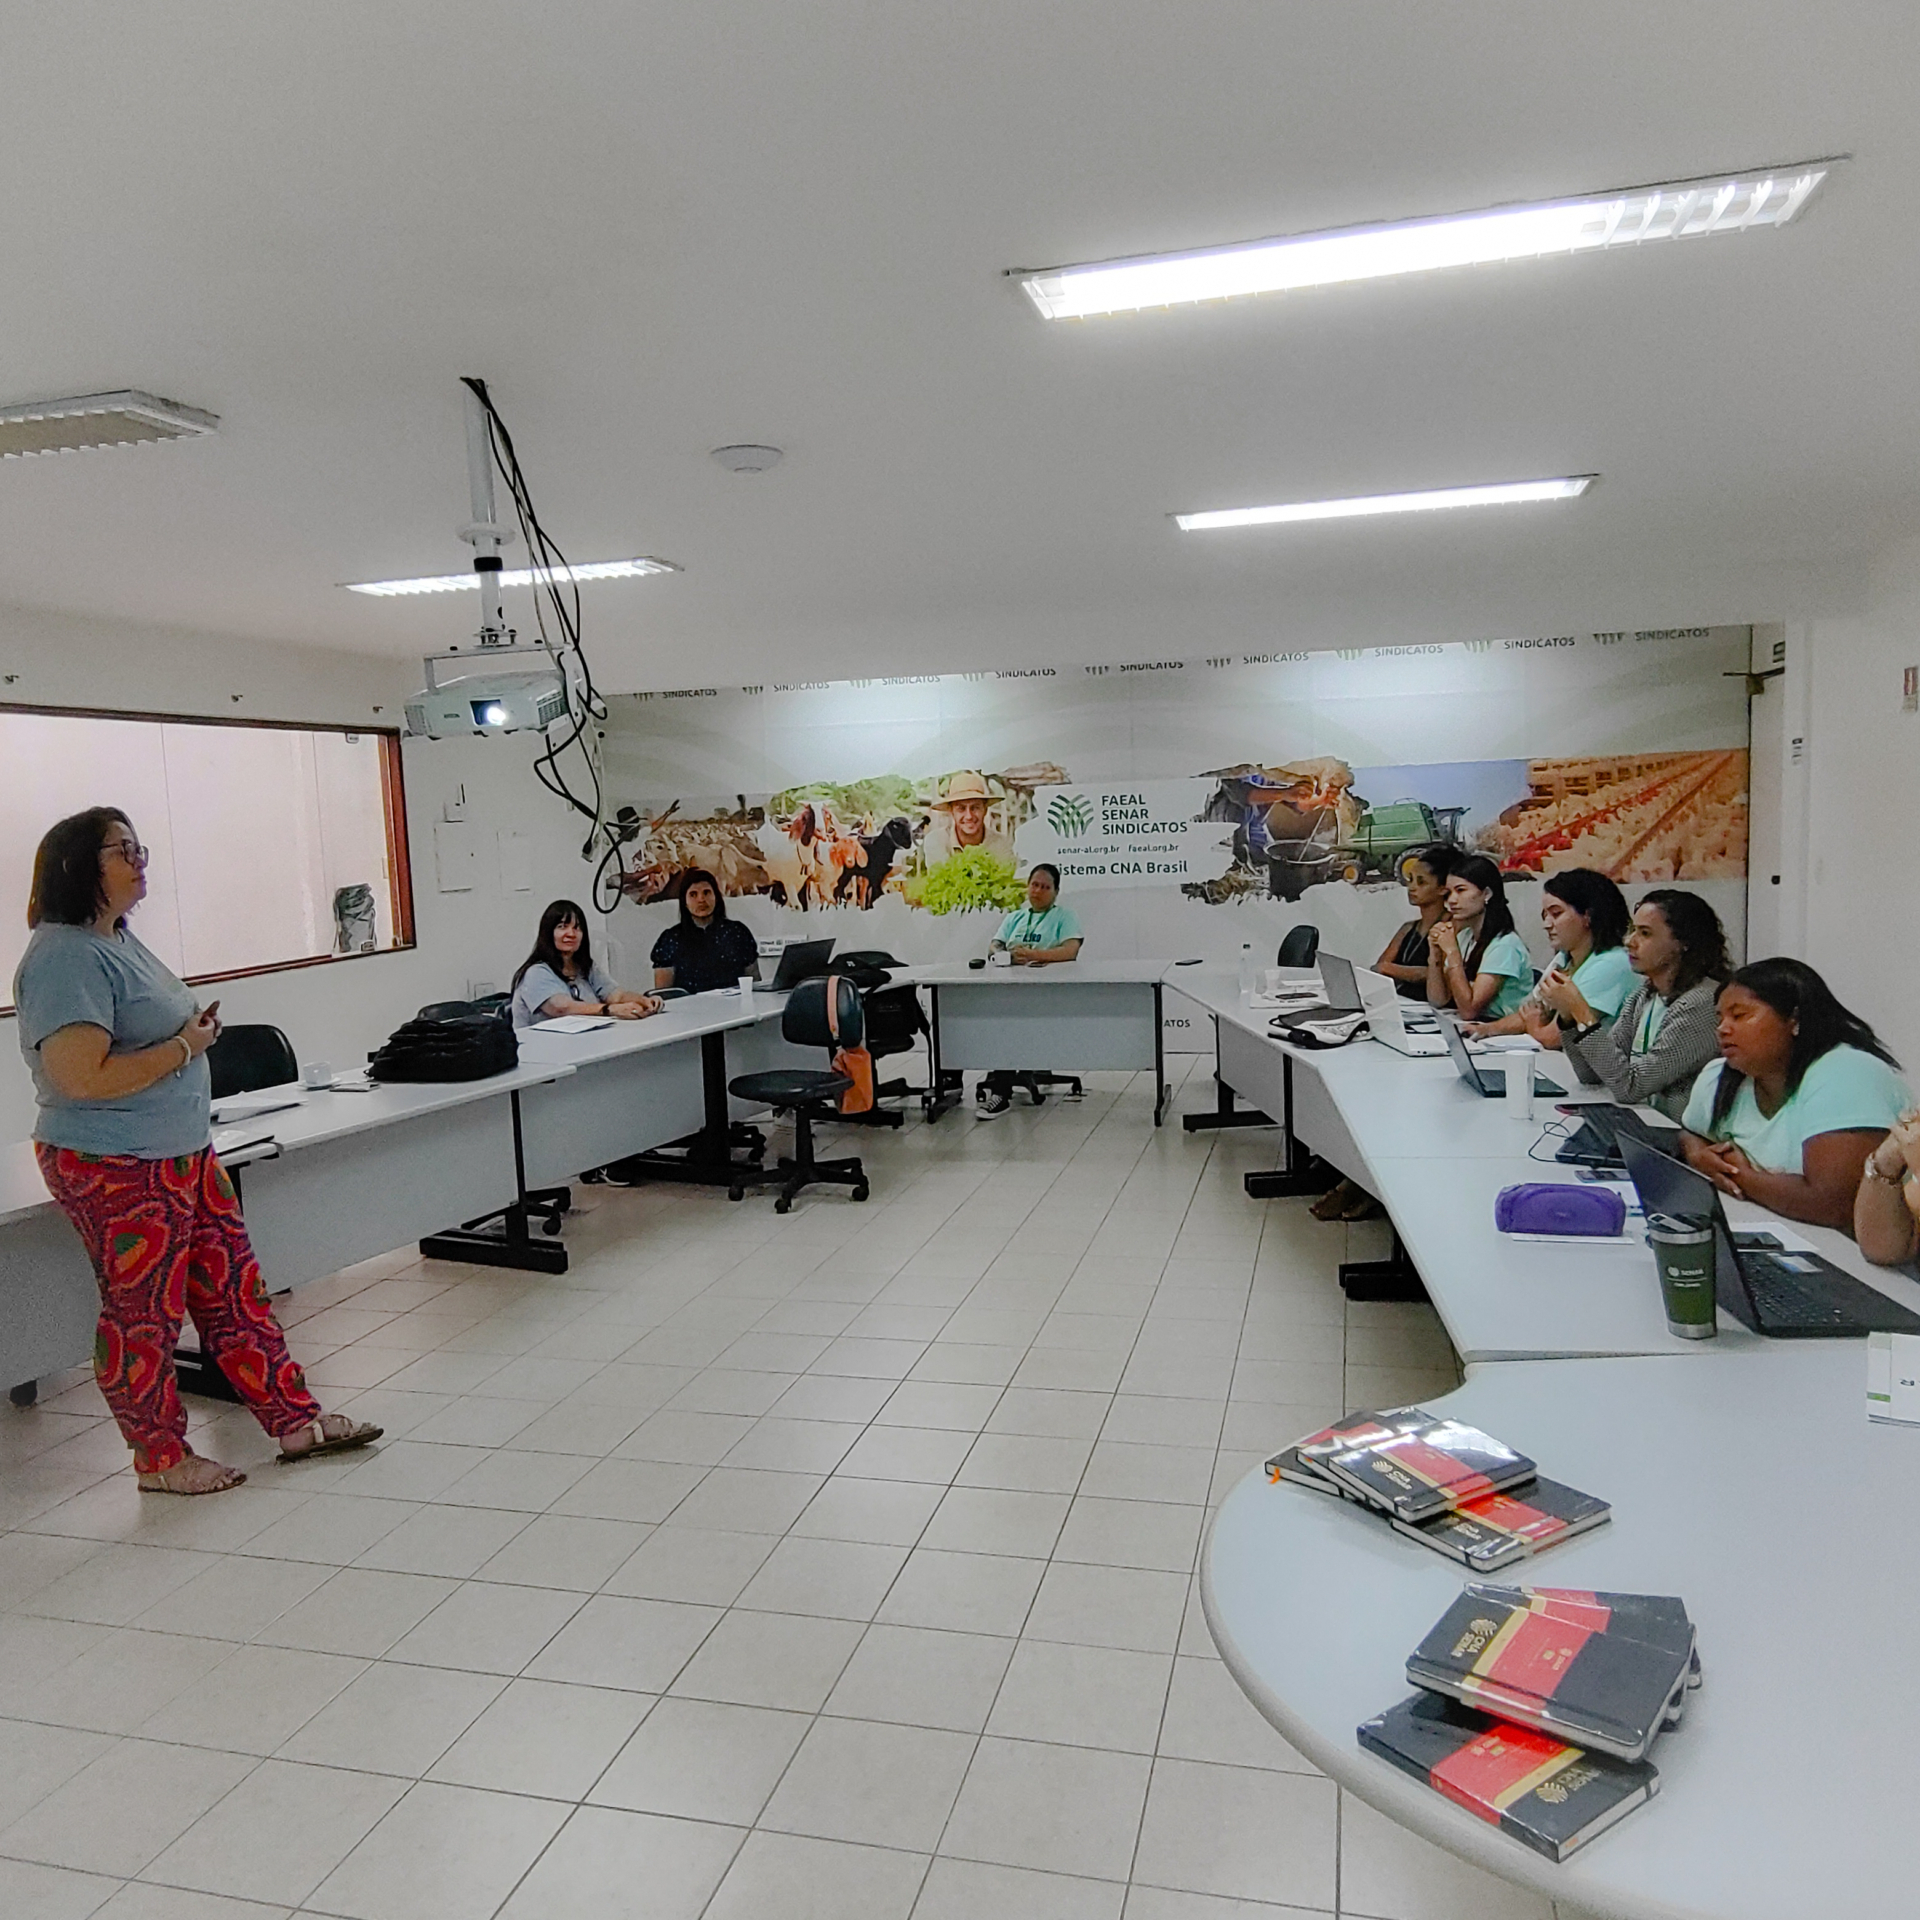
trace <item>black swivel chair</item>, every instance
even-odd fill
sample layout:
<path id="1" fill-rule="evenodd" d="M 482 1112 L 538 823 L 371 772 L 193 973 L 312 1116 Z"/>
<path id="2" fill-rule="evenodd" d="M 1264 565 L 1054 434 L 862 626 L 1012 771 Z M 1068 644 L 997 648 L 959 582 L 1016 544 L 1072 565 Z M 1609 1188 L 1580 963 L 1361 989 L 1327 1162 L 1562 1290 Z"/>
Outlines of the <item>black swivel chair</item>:
<path id="1" fill-rule="evenodd" d="M 795 1153 L 767 1169 L 737 1168 L 727 1197 L 738 1202 L 748 1186 L 779 1185 L 776 1212 L 787 1213 L 800 1190 L 814 1183 L 849 1185 L 852 1201 L 866 1201 L 870 1189 L 859 1158 L 816 1159 L 811 1126 L 816 1120 L 839 1119 L 838 1097 L 852 1084 L 843 1074 L 824 1069 L 777 1069 L 740 1076 L 729 1082 L 729 1092 L 736 1097 L 794 1115 Z M 782 1015 L 781 1036 L 791 1046 L 819 1048 L 829 1055 L 836 1046 L 857 1047 L 865 1042 L 865 1023 L 860 993 L 844 974 L 803 981 L 790 995 Z M 836 1038 L 827 1012 L 827 993 L 835 994 Z"/>
<path id="2" fill-rule="evenodd" d="M 212 1097 L 218 1100 L 299 1080 L 299 1064 L 292 1045 L 282 1030 L 268 1024 L 238 1024 L 225 1027 L 207 1053 Z"/>
<path id="3" fill-rule="evenodd" d="M 1290 929 L 1279 946 L 1275 964 L 1280 967 L 1304 968 L 1316 965 L 1320 938 L 1318 927 L 1310 924 L 1299 924 Z"/>
<path id="4" fill-rule="evenodd" d="M 881 949 L 836 953 L 829 964 L 829 974 L 846 974 L 861 993 L 867 1050 L 877 1065 L 883 1058 L 911 1052 L 929 1028 L 915 987 L 889 985 L 889 971 L 905 964 Z M 840 1116 L 845 1122 L 895 1128 L 904 1124 L 901 1112 L 879 1105 L 879 1101 L 927 1097 L 933 1089 L 914 1086 L 903 1078 L 880 1080 L 876 1076 L 875 1105 L 864 1114 Z"/>

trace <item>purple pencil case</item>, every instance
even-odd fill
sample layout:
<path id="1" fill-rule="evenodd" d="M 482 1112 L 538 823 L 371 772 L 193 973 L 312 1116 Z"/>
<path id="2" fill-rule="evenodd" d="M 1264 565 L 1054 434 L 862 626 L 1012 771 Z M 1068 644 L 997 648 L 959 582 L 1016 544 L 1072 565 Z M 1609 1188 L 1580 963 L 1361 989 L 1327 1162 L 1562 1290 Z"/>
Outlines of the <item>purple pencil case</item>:
<path id="1" fill-rule="evenodd" d="M 1609 1187 L 1546 1183 L 1525 1183 L 1502 1188 L 1495 1201 L 1495 1226 L 1508 1233 L 1617 1237 L 1623 1232 L 1627 1208 L 1621 1195 Z"/>

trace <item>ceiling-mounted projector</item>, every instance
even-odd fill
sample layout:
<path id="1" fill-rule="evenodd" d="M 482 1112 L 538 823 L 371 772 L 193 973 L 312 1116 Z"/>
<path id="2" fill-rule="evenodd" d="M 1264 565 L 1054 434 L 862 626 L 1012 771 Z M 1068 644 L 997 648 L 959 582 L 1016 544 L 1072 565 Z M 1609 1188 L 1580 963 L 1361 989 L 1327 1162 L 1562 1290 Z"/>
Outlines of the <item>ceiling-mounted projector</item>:
<path id="1" fill-rule="evenodd" d="M 423 663 L 427 686 L 406 703 L 407 734 L 437 739 L 461 733 L 500 733 L 543 729 L 567 715 L 568 699 L 563 673 L 552 652 L 545 646 L 511 644 L 426 657 Z"/>

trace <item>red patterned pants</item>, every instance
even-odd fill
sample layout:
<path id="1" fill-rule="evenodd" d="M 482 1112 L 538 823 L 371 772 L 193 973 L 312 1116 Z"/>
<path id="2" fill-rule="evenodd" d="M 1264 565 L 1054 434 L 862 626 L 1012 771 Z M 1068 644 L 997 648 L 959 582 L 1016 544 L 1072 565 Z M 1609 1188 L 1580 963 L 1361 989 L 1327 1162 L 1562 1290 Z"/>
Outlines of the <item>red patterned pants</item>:
<path id="1" fill-rule="evenodd" d="M 36 1153 L 47 1187 L 77 1229 L 96 1273 L 102 1302 L 93 1361 L 99 1385 L 142 1473 L 164 1472 L 190 1451 L 172 1361 L 184 1314 L 190 1310 L 202 1343 L 269 1435 L 283 1436 L 318 1418 L 320 1411 L 275 1322 L 231 1181 L 210 1148 L 190 1156 L 159 1160 L 95 1156 L 38 1143 Z"/>

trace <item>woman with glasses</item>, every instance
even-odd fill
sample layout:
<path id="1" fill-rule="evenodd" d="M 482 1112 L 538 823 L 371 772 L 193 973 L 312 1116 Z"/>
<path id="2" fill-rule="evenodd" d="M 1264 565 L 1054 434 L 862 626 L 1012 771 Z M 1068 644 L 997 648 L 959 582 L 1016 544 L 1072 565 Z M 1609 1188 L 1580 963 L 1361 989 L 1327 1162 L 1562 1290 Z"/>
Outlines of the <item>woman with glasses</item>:
<path id="1" fill-rule="evenodd" d="M 239 1486 L 245 1474 L 192 1453 L 172 1367 L 183 1314 L 191 1311 L 203 1345 L 288 1461 L 365 1446 L 382 1430 L 321 1409 L 288 1351 L 272 1312 L 232 1185 L 211 1148 L 208 1050 L 219 1036 L 218 1003 L 200 1009 L 188 988 L 129 930 L 128 917 L 146 894 L 148 857 L 124 813 L 104 806 L 73 815 L 51 827 L 37 848 L 27 912 L 32 933 L 13 983 L 20 1044 L 33 1078 L 39 1111 L 34 1148 L 47 1187 L 79 1233 L 95 1271 L 102 1301 L 93 1362 L 103 1395 L 133 1453 L 141 1489 L 194 1496 Z"/>

